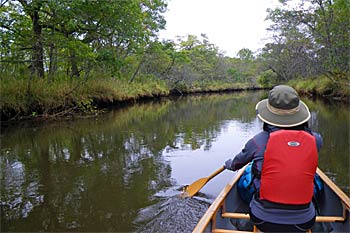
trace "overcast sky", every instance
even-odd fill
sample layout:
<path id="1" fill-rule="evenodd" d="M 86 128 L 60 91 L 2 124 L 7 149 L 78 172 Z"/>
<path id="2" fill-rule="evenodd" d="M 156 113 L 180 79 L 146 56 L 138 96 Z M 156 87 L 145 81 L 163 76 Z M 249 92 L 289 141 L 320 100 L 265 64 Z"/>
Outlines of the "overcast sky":
<path id="1" fill-rule="evenodd" d="M 175 39 L 176 36 L 185 36 L 189 34 L 198 36 L 202 33 L 207 35 L 210 43 L 212 43 L 219 47 L 221 51 L 226 51 L 226 55 L 234 57 L 241 48 L 249 48 L 254 52 L 265 45 L 268 35 L 266 29 L 268 26 L 268 21 L 264 21 L 267 15 L 266 8 L 275 8 L 278 4 L 278 0 L 168 0 L 168 11 L 164 14 L 166 22 L 166 30 L 162 30 L 159 35 L 161 39 Z"/>

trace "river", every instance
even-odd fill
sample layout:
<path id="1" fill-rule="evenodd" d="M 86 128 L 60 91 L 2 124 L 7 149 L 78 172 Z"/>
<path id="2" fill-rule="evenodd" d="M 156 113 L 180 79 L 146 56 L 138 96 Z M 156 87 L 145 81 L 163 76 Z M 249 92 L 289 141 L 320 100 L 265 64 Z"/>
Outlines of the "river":
<path id="1" fill-rule="evenodd" d="M 135 104 L 122 108 L 111 110 L 102 115 L 91 118 L 43 123 L 32 123 L 3 127 L 1 131 L 0 179 L 1 185 L 1 232 L 36 232 L 40 231 L 81 232 L 190 232 L 210 203 L 225 185 L 235 174 L 230 171 L 224 171 L 208 183 L 195 198 L 179 198 L 183 185 L 189 184 L 201 177 L 206 177 L 222 166 L 225 161 L 240 151 L 247 140 L 261 130 L 262 124 L 255 116 L 255 104 L 261 99 L 266 97 L 266 92 L 255 92 L 251 91 L 226 94 L 196 95 L 177 98 L 167 98 Z M 323 135 L 324 145 L 319 156 L 319 167 L 342 189 L 349 195 L 349 105 L 322 102 L 305 98 L 311 112 L 310 127 Z"/>

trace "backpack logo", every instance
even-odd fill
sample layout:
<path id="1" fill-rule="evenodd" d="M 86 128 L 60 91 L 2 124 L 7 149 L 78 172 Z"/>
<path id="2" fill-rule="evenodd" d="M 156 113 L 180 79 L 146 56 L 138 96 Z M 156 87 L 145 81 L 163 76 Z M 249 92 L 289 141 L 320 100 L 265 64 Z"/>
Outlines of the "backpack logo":
<path id="1" fill-rule="evenodd" d="M 287 144 L 289 145 L 287 146 L 296 147 L 300 146 L 300 143 L 296 141 L 289 141 Z"/>

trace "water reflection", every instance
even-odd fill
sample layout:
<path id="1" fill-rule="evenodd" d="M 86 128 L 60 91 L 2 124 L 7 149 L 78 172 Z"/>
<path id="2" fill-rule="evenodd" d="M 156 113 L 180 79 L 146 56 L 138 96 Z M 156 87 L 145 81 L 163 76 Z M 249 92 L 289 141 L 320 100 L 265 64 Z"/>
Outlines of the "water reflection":
<path id="1" fill-rule="evenodd" d="M 99 118 L 50 123 L 43 125 L 14 127 L 2 129 L 1 136 L 0 176 L 1 180 L 1 227 L 2 231 L 131 231 L 139 229 L 143 231 L 160 231 L 171 227 L 166 222 L 172 225 L 174 230 L 184 228 L 173 226 L 183 218 L 188 222 L 196 222 L 201 214 L 190 214 L 206 208 L 207 203 L 193 200 L 182 200 L 176 197 L 180 186 L 188 184 L 201 177 L 206 177 L 222 165 L 223 161 L 238 152 L 249 138 L 261 130 L 261 123 L 256 119 L 254 107 L 264 93 L 256 92 L 244 92 L 222 95 L 203 95 L 187 97 L 174 100 L 165 99 L 155 102 L 139 104 L 111 112 Z M 312 127 L 324 135 L 325 145 L 320 164 L 343 188 L 348 188 L 348 169 L 349 113 L 340 107 L 334 107 L 312 102 L 308 103 L 312 112 Z M 233 174 L 225 171 L 204 187 L 201 191 L 207 199 L 213 199 Z M 329 122 L 330 118 L 335 118 L 338 124 Z"/>
<path id="2" fill-rule="evenodd" d="M 311 110 L 310 127 L 319 132 L 323 135 L 324 145 L 320 153 L 319 160 L 319 167 L 341 188 L 349 195 L 350 191 L 349 187 L 350 183 L 349 179 L 350 149 L 350 109 L 348 105 L 337 103 L 324 104 L 321 100 L 316 100 L 312 101 L 306 101 Z"/>

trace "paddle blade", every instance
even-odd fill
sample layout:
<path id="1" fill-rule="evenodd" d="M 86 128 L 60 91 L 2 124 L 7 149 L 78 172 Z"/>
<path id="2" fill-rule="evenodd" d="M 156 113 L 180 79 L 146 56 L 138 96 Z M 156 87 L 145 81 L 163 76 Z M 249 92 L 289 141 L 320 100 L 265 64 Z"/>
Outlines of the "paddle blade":
<path id="1" fill-rule="evenodd" d="M 195 195 L 206 183 L 217 175 L 221 173 L 221 172 L 225 170 L 225 167 L 223 166 L 221 167 L 208 177 L 203 178 L 199 179 L 190 185 L 186 187 L 184 187 L 183 194 L 183 196 L 191 197 Z"/>
<path id="2" fill-rule="evenodd" d="M 190 185 L 184 188 L 184 195 L 190 197 L 194 196 L 209 180 L 208 178 L 201 178 L 194 182 Z"/>

